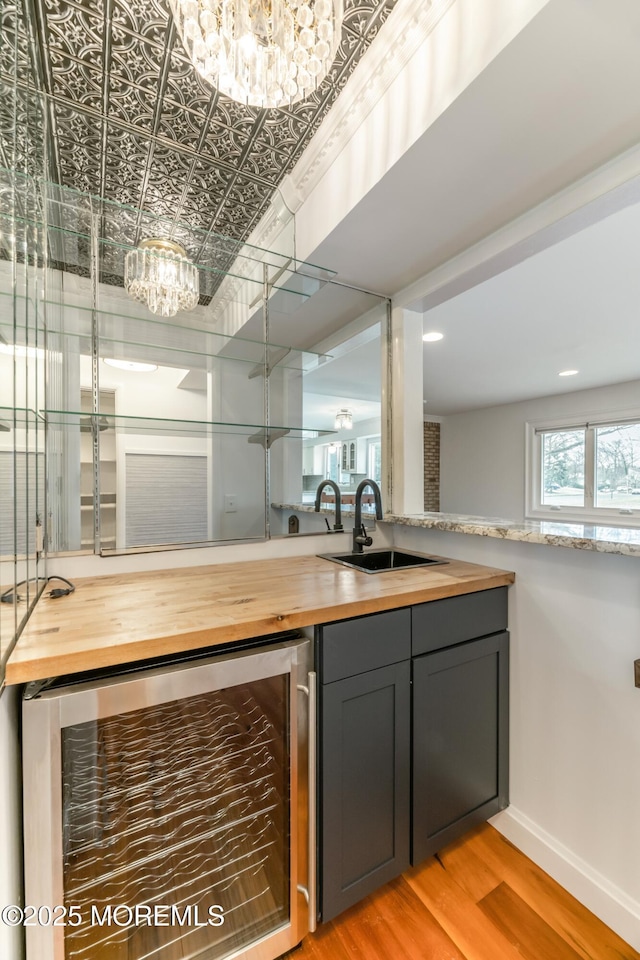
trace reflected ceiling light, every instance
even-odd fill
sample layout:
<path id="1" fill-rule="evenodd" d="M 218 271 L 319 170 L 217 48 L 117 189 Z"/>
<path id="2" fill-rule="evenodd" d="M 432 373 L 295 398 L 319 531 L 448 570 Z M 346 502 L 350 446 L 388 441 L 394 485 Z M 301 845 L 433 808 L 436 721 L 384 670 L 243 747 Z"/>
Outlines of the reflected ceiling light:
<path id="1" fill-rule="evenodd" d="M 352 429 L 353 425 L 353 417 L 352 413 L 349 409 L 343 408 L 338 411 L 335 418 L 335 423 L 334 425 L 336 430 L 345 429 Z"/>
<path id="2" fill-rule="evenodd" d="M 577 375 L 579 371 L 575 369 L 569 369 L 558 373 L 558 375 L 563 377 Z"/>
<path id="3" fill-rule="evenodd" d="M 221 92 L 235 101 L 262 108 L 276 108 L 294 103 L 309 96 L 325 78 L 333 61 L 341 36 L 344 0 L 168 0 L 177 30 L 189 58 L 199 74 Z"/>
<path id="4" fill-rule="evenodd" d="M 44 359 L 44 350 L 41 348 L 19 345 L 9 344 L 1 337 L 0 344 L 0 353 L 20 358 L 37 359 Z"/>
<path id="5" fill-rule="evenodd" d="M 123 360 L 111 358 L 104 358 L 104 363 L 115 368 L 129 371 L 140 372 L 151 372 L 157 370 L 158 368 L 156 364 L 151 363 Z"/>
<path id="6" fill-rule="evenodd" d="M 197 267 L 187 259 L 186 251 L 181 245 L 171 240 L 155 238 L 142 240 L 138 248 L 127 253 L 125 260 L 125 289 L 132 298 L 145 304 L 152 313 L 165 317 L 175 316 L 179 310 L 189 310 L 195 308 L 199 298 L 199 277 Z"/>
<path id="7" fill-rule="evenodd" d="M 424 342 L 435 342 L 443 339 L 444 335 L 439 332 L 434 331 L 430 332 L 424 333 L 422 338 Z"/>

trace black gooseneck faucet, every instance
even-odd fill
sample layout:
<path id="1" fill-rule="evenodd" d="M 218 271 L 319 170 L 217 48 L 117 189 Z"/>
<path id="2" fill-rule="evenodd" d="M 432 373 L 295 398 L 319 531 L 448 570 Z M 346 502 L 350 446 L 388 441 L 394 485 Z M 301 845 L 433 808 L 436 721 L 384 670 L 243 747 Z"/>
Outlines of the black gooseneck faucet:
<path id="1" fill-rule="evenodd" d="M 375 508 L 375 515 L 378 520 L 383 519 L 383 515 L 380 490 L 376 482 L 370 479 L 364 479 L 358 486 L 355 496 L 355 525 L 353 529 L 353 553 L 363 553 L 363 546 L 371 546 L 373 542 L 372 538 L 367 534 L 362 519 L 362 495 L 364 490 L 369 486 L 374 494 Z"/>
<path id="2" fill-rule="evenodd" d="M 324 479 L 317 487 L 315 503 L 315 512 L 319 512 L 320 508 L 322 491 L 325 486 L 329 486 L 334 490 L 335 496 L 335 520 L 333 529 L 336 533 L 343 531 L 343 526 L 341 520 L 341 496 L 339 488 L 336 482 L 329 479 Z"/>

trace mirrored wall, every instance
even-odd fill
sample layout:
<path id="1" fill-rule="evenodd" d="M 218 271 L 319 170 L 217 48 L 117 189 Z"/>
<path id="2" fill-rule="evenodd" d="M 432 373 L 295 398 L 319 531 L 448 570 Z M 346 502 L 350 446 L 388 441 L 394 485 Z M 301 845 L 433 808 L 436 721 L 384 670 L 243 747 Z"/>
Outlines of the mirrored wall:
<path id="1" fill-rule="evenodd" d="M 41 412 L 45 402 L 44 378 L 45 328 L 42 299 L 46 278 L 46 238 L 45 215 L 37 182 L 45 174 L 45 120 L 39 96 L 33 86 L 29 65 L 27 32 L 19 4 L 4 8 L 0 36 L 0 167 L 11 168 L 12 176 L 0 174 L 0 596 L 0 686 L 7 658 L 29 612 L 43 587 L 45 572 L 44 537 L 45 511 L 45 427 Z"/>
<path id="2" fill-rule="evenodd" d="M 1 5 L 0 60 L 0 543 L 0 680 L 4 662 L 44 584 L 46 556 L 62 554 L 112 554 L 254 540 L 288 534 L 283 504 L 309 505 L 320 479 L 335 479 L 347 503 L 362 475 L 381 472 L 381 368 L 386 339 L 388 300 L 339 283 L 334 271 L 295 260 L 294 220 L 277 213 L 277 250 L 262 250 L 237 240 L 64 188 L 47 180 L 48 112 L 35 80 L 26 9 L 19 3 Z M 180 248 L 198 277 L 199 289 L 189 310 L 151 312 L 127 281 L 127 261 L 154 238 Z"/>
<path id="3" fill-rule="evenodd" d="M 332 271 L 293 259 L 289 254 L 263 250 L 169 222 L 40 181 L 41 212 L 34 211 L 28 226 L 46 236 L 49 270 L 35 301 L 46 328 L 46 351 L 41 351 L 40 372 L 46 367 L 47 390 L 34 398 L 34 411 L 46 433 L 48 509 L 41 519 L 49 555 L 90 552 L 102 555 L 261 539 L 284 534 L 282 504 L 309 503 L 321 478 L 336 479 L 347 503 L 365 474 L 381 479 L 381 347 L 388 307 L 386 299 L 337 283 Z M 147 237 L 169 237 L 179 243 L 199 276 L 199 297 L 195 307 L 165 317 L 133 298 L 126 279 L 127 260 Z M 23 310 L 26 299 L 6 285 L 5 295 Z M 7 181 L 21 179 L 6 172 Z"/>

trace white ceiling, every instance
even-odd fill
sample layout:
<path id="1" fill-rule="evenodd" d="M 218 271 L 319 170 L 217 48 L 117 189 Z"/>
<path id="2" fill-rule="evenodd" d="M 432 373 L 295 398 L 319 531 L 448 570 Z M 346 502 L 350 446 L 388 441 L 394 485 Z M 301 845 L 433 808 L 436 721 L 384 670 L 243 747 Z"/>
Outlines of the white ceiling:
<path id="1" fill-rule="evenodd" d="M 352 349 L 341 351 L 320 366 L 304 376 L 303 422 L 306 427 L 333 431 L 336 411 L 340 408 L 346 408 L 352 411 L 355 424 L 381 415 L 381 351 L 380 336 L 363 342 L 357 342 Z"/>
<path id="2" fill-rule="evenodd" d="M 425 413 L 443 415 L 480 407 L 640 379 L 640 203 L 612 215 L 424 314 L 424 331 L 436 330 L 446 335 L 442 341 L 424 344 L 424 381 Z M 575 377 L 558 377 L 560 370 L 579 369 Z"/>
<path id="3" fill-rule="evenodd" d="M 393 295 L 640 141 L 640 3 L 636 0 L 552 0 L 455 101 L 308 258 L 338 267 L 340 279 Z M 640 377 L 640 329 L 636 314 L 640 306 L 640 212 L 637 207 L 616 215 L 429 312 L 424 325 L 447 333 L 444 341 L 425 346 L 425 413 L 441 414 Z M 570 366 L 580 369 L 579 377 L 558 379 L 558 371 Z"/>

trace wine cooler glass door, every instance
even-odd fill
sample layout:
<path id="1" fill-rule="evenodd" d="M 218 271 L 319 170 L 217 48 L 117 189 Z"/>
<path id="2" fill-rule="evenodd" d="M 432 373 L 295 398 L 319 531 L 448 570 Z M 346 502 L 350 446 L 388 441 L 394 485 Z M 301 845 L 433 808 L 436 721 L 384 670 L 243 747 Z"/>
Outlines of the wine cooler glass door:
<path id="1" fill-rule="evenodd" d="M 57 689 L 24 704 L 26 876 L 28 903 L 51 910 L 50 920 L 42 910 L 36 926 L 28 929 L 28 960 L 216 960 L 235 956 L 268 960 L 295 946 L 306 932 L 307 907 L 298 889 L 306 884 L 306 819 L 297 815 L 306 803 L 307 702 L 297 687 L 305 687 L 308 640 L 134 675 L 97 684 Z"/>

